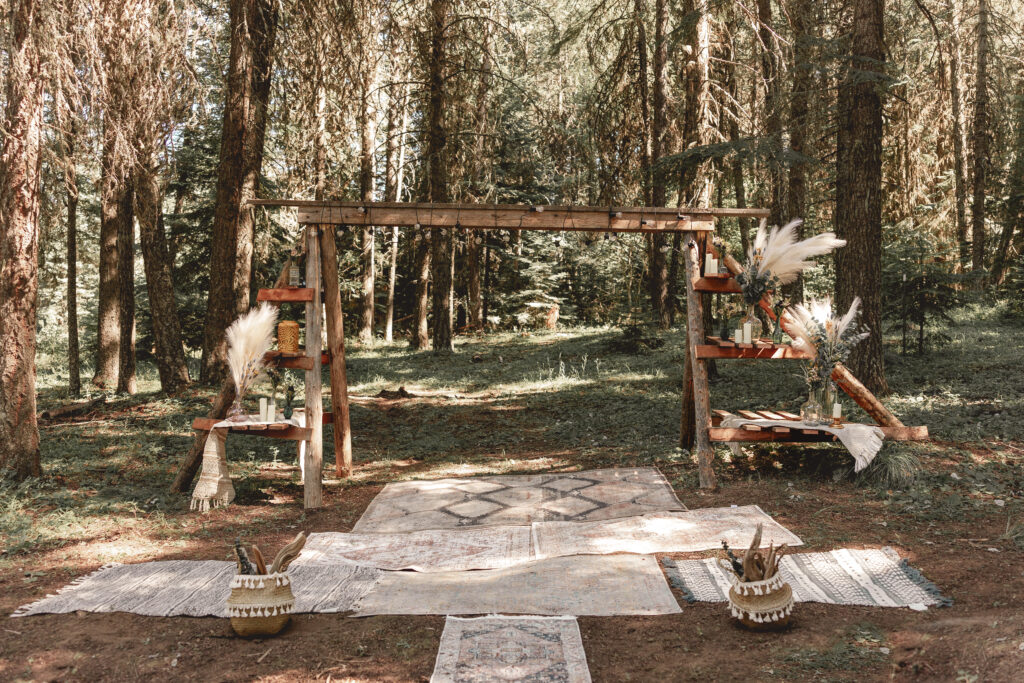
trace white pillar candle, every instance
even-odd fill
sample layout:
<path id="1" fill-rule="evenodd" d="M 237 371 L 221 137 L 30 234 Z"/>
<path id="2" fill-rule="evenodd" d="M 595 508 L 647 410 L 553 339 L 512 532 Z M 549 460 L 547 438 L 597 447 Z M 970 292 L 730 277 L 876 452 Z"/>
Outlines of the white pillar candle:
<path id="1" fill-rule="evenodd" d="M 753 344 L 752 333 L 752 324 L 748 322 L 743 324 L 743 344 Z"/>
<path id="2" fill-rule="evenodd" d="M 839 402 L 835 402 L 833 405 L 833 418 L 837 419 L 841 418 L 842 410 L 842 404 Z"/>
<path id="3" fill-rule="evenodd" d="M 734 342 L 738 344 L 743 342 L 743 331 L 741 328 L 737 328 L 734 333 Z"/>
<path id="4" fill-rule="evenodd" d="M 705 263 L 705 275 L 713 274 L 714 270 L 712 268 L 715 261 L 714 257 L 710 254 L 706 254 Z"/>
<path id="5" fill-rule="evenodd" d="M 718 263 L 717 259 L 711 258 L 708 267 L 707 274 L 717 275 L 719 270 Z"/>
<path id="6" fill-rule="evenodd" d="M 264 422 L 267 421 L 268 405 L 267 398 L 261 397 L 259 400 L 259 419 Z"/>
<path id="7" fill-rule="evenodd" d="M 267 417 L 266 421 L 271 422 L 276 422 L 276 399 L 271 399 L 268 405 L 267 413 Z"/>

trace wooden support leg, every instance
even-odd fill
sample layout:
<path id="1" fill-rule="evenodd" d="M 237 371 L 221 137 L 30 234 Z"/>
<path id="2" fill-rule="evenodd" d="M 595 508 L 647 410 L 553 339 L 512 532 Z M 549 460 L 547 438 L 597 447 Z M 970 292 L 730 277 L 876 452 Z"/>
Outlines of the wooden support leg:
<path id="1" fill-rule="evenodd" d="M 315 509 L 322 506 L 322 390 L 321 367 L 322 342 L 321 337 L 321 319 L 322 315 L 321 288 L 320 252 L 317 226 L 309 225 L 307 229 L 307 249 L 306 276 L 307 286 L 313 289 L 313 301 L 306 303 L 306 337 L 305 341 L 306 355 L 312 362 L 312 368 L 306 371 L 305 394 L 305 421 L 311 431 L 304 461 L 305 469 L 303 473 L 304 487 L 304 509 Z"/>
<path id="2" fill-rule="evenodd" d="M 699 471 L 700 487 L 714 489 L 717 485 L 715 474 L 712 466 L 714 455 L 707 430 L 711 427 L 710 401 L 707 369 L 703 359 L 697 358 L 696 347 L 704 342 L 702 305 L 699 293 L 694 288 L 694 281 L 700 278 L 699 263 L 699 249 L 693 233 L 686 233 L 683 252 L 687 301 L 688 347 L 691 370 L 695 424 L 695 445 Z"/>
<path id="3" fill-rule="evenodd" d="M 336 476 L 340 478 L 351 476 L 352 470 L 352 449 L 347 384 L 342 306 L 341 302 L 336 244 L 333 226 L 327 225 L 321 227 L 321 237 L 324 290 L 326 309 L 326 323 L 328 343 L 331 355 L 330 374 L 333 420 L 333 431 Z"/>
<path id="4" fill-rule="evenodd" d="M 680 447 L 687 450 L 692 450 L 694 446 L 696 429 L 694 406 L 694 395 L 692 357 L 689 350 L 693 345 L 687 332 L 686 342 L 688 347 L 684 357 L 684 362 L 682 386 L 681 424 L 680 431 Z"/>

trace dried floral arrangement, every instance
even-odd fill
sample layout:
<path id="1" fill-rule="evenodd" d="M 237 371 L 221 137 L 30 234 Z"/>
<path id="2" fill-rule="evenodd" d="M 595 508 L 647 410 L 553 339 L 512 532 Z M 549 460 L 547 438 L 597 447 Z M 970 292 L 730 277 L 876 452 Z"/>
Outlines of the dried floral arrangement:
<path id="1" fill-rule="evenodd" d="M 274 329 L 277 317 L 277 308 L 264 303 L 240 317 L 227 329 L 226 336 L 228 347 L 227 360 L 236 388 L 236 397 L 228 415 L 228 421 L 246 421 L 248 418 L 243 409 L 241 403 L 244 396 L 248 391 L 262 376 L 265 370 L 264 355 L 272 346 Z"/>
<path id="2" fill-rule="evenodd" d="M 292 541 L 281 549 L 275 557 L 272 563 L 268 566 L 262 553 L 256 544 L 252 544 L 248 551 L 241 543 L 240 537 L 235 539 L 234 548 L 239 575 L 270 575 L 286 571 L 291 562 L 297 557 L 305 545 L 306 537 L 305 532 L 300 532 Z"/>
<path id="3" fill-rule="evenodd" d="M 788 583 L 784 582 L 779 572 L 779 564 L 787 546 L 783 544 L 777 547 L 770 545 L 766 556 L 761 553 L 760 548 L 764 525 L 758 524 L 754 537 L 742 559 L 738 559 L 723 539 L 722 543 L 724 556 L 720 560 L 721 565 L 733 573 L 733 584 L 729 591 L 730 613 L 745 625 L 752 627 L 786 625 L 791 614 L 793 606 L 792 590 Z"/>
<path id="4" fill-rule="evenodd" d="M 798 241 L 796 230 L 802 224 L 802 220 L 795 220 L 781 227 L 767 229 L 767 219 L 762 219 L 755 239 L 749 250 L 742 271 L 735 277 L 740 285 L 745 302 L 750 306 L 756 305 L 766 294 L 794 281 L 802 271 L 814 265 L 810 258 L 826 254 L 837 248 L 845 245 L 847 241 L 839 239 L 831 231 Z"/>
<path id="5" fill-rule="evenodd" d="M 847 360 L 853 348 L 871 334 L 856 325 L 861 299 L 855 298 L 846 314 L 840 317 L 834 316 L 831 298 L 813 299 L 806 305 L 798 304 L 788 308 L 789 322 L 788 331 L 793 339 L 792 347 L 813 355 L 813 360 L 804 364 L 804 374 L 809 386 L 818 386 L 827 381 L 836 365 Z"/>

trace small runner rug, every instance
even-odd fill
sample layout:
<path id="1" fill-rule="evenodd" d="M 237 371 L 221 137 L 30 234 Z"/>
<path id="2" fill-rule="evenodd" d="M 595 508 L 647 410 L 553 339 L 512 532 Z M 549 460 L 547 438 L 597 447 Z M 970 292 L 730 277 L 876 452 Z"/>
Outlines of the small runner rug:
<path id="1" fill-rule="evenodd" d="M 356 616 L 387 614 L 432 614 L 436 615 L 469 614 L 591 615 L 596 616 L 672 614 L 681 611 L 654 556 L 610 555 L 606 556 L 580 556 L 543 560 L 508 569 L 461 572 L 418 573 L 389 571 L 356 605 Z"/>
<path id="2" fill-rule="evenodd" d="M 506 568 L 530 562 L 533 558 L 530 526 L 516 526 L 512 527 L 473 527 L 461 529 L 431 530 L 404 533 L 364 534 L 327 532 L 310 534 L 303 550 L 291 567 L 332 565 L 346 562 L 390 570 L 410 569 L 423 572 L 454 571 Z"/>
<path id="3" fill-rule="evenodd" d="M 758 523 L 764 524 L 762 543 L 765 548 L 772 542 L 777 546 L 783 543 L 793 546 L 803 545 L 801 539 L 775 521 L 755 505 L 738 507 L 700 509 L 681 512 L 663 512 L 622 519 L 590 522 L 539 522 L 533 524 L 535 552 L 538 559 L 572 555 L 627 553 L 647 554 L 673 552 L 694 552 L 718 548 L 724 539 L 733 548 L 745 549 L 752 541 Z"/>
<path id="4" fill-rule="evenodd" d="M 230 593 L 230 582 L 237 569 L 234 562 L 177 560 L 134 564 L 109 565 L 76 581 L 55 594 L 20 608 L 11 615 L 17 617 L 48 613 L 67 613 L 76 611 L 101 612 L 127 612 L 150 616 L 227 616 L 225 602 Z M 354 602 L 370 590 L 384 572 L 372 568 L 349 565 L 292 567 L 289 572 L 296 601 L 294 612 L 342 612 L 350 610 Z"/>
<path id="5" fill-rule="evenodd" d="M 937 588 L 904 560 L 891 548 L 861 550 L 843 549 L 828 552 L 785 555 L 780 564 L 780 574 L 792 586 L 795 601 L 802 602 L 890 607 L 908 607 L 922 611 L 931 605 L 945 606 L 951 604 L 951 600 L 942 596 Z M 677 561 L 664 558 L 663 562 L 672 585 L 681 590 L 689 602 L 700 601 L 722 602 L 727 600 L 731 574 L 719 566 L 716 559 Z"/>
<path id="6" fill-rule="evenodd" d="M 616 468 L 561 474 L 505 475 L 457 479 L 421 480 L 388 484 L 372 501 L 353 529 L 356 533 L 381 533 L 453 528 L 469 526 L 499 526 L 528 525 L 536 521 L 587 521 L 635 516 L 658 511 L 686 510 L 663 475 L 656 468 Z"/>
<path id="7" fill-rule="evenodd" d="M 590 677 L 577 620 L 573 617 L 519 617 L 495 616 L 478 618 L 447 617 L 431 683 L 488 683 L 496 681 L 529 681 L 535 683 L 590 683 Z"/>

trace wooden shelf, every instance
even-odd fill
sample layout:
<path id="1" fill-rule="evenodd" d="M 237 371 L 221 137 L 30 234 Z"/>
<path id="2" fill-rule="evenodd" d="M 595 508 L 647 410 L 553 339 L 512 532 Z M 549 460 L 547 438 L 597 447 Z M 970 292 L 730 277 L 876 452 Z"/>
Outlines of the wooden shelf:
<path id="1" fill-rule="evenodd" d="M 312 429 L 305 427 L 300 427 L 286 423 L 260 424 L 241 423 L 230 428 L 230 432 L 256 436 L 303 441 L 307 440 L 311 437 Z M 210 431 L 220 420 L 209 418 L 196 418 L 191 425 L 194 430 Z"/>
<path id="2" fill-rule="evenodd" d="M 270 351 L 264 354 L 264 362 L 281 368 L 311 370 L 313 369 L 313 359 L 307 356 L 304 349 L 300 349 L 298 353 L 289 353 L 278 351 Z M 328 351 L 321 354 L 321 365 L 330 365 L 330 355 Z"/>
<path id="3" fill-rule="evenodd" d="M 287 287 L 283 288 L 260 289 L 257 296 L 257 301 L 262 302 L 274 302 L 278 303 L 299 302 L 312 302 L 314 297 L 314 289 L 310 288 L 297 288 Z"/>
<path id="4" fill-rule="evenodd" d="M 714 275 L 710 277 L 700 277 L 693 281 L 693 289 L 698 292 L 725 293 L 741 293 L 742 290 L 739 284 L 734 278 L 721 275 Z"/>
<path id="5" fill-rule="evenodd" d="M 738 428 L 727 428 L 721 426 L 722 419 L 735 414 L 723 410 L 713 410 L 712 423 L 708 433 L 710 442 L 828 442 L 837 441 L 838 437 L 828 432 L 816 429 L 804 428 L 800 423 L 799 416 L 786 411 L 777 410 L 773 411 L 761 410 L 756 411 L 738 410 L 735 415 L 746 419 L 786 420 L 794 422 L 794 427 L 776 426 L 744 425 Z M 892 427 L 880 426 L 886 439 L 898 441 L 926 441 L 929 437 L 927 426 L 901 427 Z"/>
<path id="6" fill-rule="evenodd" d="M 752 344 L 740 344 L 714 336 L 706 337 L 707 343 L 696 347 L 698 358 L 705 359 L 809 359 L 811 355 L 783 344 L 777 345 L 767 339 L 758 339 Z"/>

